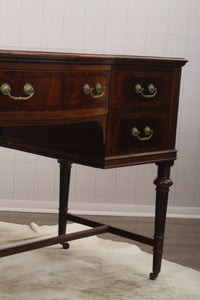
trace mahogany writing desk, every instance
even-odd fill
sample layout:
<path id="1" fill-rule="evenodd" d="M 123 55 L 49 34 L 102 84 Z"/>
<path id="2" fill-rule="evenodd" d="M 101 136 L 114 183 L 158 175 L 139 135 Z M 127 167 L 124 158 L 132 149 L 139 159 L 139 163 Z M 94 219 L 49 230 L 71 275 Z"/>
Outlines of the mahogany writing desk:
<path id="1" fill-rule="evenodd" d="M 170 177 L 170 168 L 176 158 L 175 141 L 181 68 L 187 61 L 183 59 L 153 58 L 149 57 L 78 55 L 55 53 L 8 51 L 0 51 L 0 145 L 6 147 L 46 156 L 58 159 L 60 166 L 60 188 L 59 231 L 58 236 L 48 239 L 0 250 L 1 257 L 34 249 L 60 243 L 67 249 L 69 241 L 88 236 L 108 232 L 153 246 L 153 271 L 150 275 L 150 279 L 155 279 L 160 271 L 162 256 L 168 194 L 169 188 L 172 184 Z M 109 168 L 151 163 L 156 163 L 158 167 L 158 175 L 154 182 L 156 186 L 156 205 L 154 238 L 150 238 L 89 220 L 70 214 L 67 209 L 71 167 L 71 163 L 76 163 L 99 168 Z M 65 235 L 67 220 L 91 226 L 92 229 Z"/>

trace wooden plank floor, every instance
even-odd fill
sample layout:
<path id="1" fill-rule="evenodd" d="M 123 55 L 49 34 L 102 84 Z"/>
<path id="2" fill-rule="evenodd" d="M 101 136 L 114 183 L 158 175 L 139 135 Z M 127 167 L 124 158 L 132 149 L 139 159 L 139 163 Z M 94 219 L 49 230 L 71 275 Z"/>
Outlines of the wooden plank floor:
<path id="1" fill-rule="evenodd" d="M 166 259 L 200 271 L 200 219 L 178 219 L 168 218 L 167 220 L 165 238 L 165 249 L 163 257 Z M 88 216 L 88 218 L 107 224 L 122 228 L 133 232 L 151 237 L 153 236 L 154 218 L 126 217 L 98 216 Z M 54 214 L 23 213 L 13 212 L 0 212 L 0 221 L 22 224 L 29 224 L 33 221 L 39 225 L 52 225 L 57 224 L 58 215 Z M 128 242 L 136 244 L 143 250 L 149 253 L 153 253 L 151 247 L 109 234 L 104 234 L 98 237 L 124 242 Z"/>

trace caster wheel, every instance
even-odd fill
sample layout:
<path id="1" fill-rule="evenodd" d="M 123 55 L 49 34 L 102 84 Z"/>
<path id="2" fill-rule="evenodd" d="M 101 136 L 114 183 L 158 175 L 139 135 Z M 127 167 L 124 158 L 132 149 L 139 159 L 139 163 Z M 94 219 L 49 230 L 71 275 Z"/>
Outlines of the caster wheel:
<path id="1" fill-rule="evenodd" d="M 69 249 L 70 246 L 67 242 L 62 244 L 64 250 L 65 249 Z"/>
<path id="2" fill-rule="evenodd" d="M 158 273 L 150 273 L 150 279 L 152 280 L 156 280 L 158 276 Z"/>

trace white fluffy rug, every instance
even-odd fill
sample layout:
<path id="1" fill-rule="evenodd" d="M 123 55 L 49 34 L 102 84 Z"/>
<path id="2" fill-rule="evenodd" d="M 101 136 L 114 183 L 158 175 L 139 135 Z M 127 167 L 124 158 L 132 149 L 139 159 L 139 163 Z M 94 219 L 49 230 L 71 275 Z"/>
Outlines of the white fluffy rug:
<path id="1" fill-rule="evenodd" d="M 95 236 L 71 242 L 69 250 L 62 249 L 60 245 L 53 246 L 7 257 L 0 258 L 0 299 L 19 300 L 44 300 L 48 299 L 55 300 L 131 300 L 144 299 L 169 300 L 195 300 L 200 299 L 200 272 L 163 260 L 162 271 L 159 277 L 156 281 L 149 280 L 149 273 L 152 267 L 152 255 L 143 252 L 136 246 L 126 243 L 122 243 L 104 240 Z M 40 227 L 33 223 L 29 226 L 23 225 L 12 224 L 0 222 L 0 241 L 2 248 L 7 247 L 22 241 L 29 242 L 34 239 L 43 238 L 47 238 L 57 234 L 57 226 L 42 226 Z M 68 232 L 78 231 L 87 228 L 84 226 L 73 224 L 68 226 Z"/>

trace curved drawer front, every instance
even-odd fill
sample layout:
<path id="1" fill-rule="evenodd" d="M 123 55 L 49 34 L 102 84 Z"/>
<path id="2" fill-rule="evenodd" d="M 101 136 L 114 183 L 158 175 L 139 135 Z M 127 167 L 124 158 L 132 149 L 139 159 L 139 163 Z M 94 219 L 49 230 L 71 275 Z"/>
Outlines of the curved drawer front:
<path id="1" fill-rule="evenodd" d="M 72 71 L 65 72 L 53 71 L 43 71 L 15 70 L 11 71 L 0 71 L 0 112 L 12 112 L 57 111 L 91 109 L 106 108 L 108 101 L 108 86 L 109 72 L 92 72 L 84 71 L 80 72 Z M 26 90 L 28 85 L 28 91 Z"/>
<path id="2" fill-rule="evenodd" d="M 124 118 L 124 115 L 117 115 L 113 116 L 112 123 L 113 132 L 112 133 L 112 144 L 110 144 L 110 149 L 109 151 L 111 155 L 122 155 L 138 153 L 151 152 L 156 151 L 165 150 L 169 148 L 169 118 L 168 114 L 162 113 L 154 113 L 150 115 L 144 114 L 141 116 L 134 115 L 130 115 Z"/>
<path id="3" fill-rule="evenodd" d="M 113 105 L 118 107 L 123 106 L 127 106 L 137 108 L 142 107 L 162 105 L 166 105 L 170 104 L 172 87 L 172 72 L 146 72 L 144 71 L 140 72 L 136 72 L 118 71 L 115 78 L 115 87 L 113 99 Z"/>
<path id="4" fill-rule="evenodd" d="M 72 71 L 74 72 L 64 72 L 63 77 L 64 104 L 67 109 L 77 109 L 75 108 L 82 109 L 103 108 L 107 107 L 108 101 L 108 94 L 109 72 L 92 72 L 90 71 L 78 72 Z"/>
<path id="5" fill-rule="evenodd" d="M 0 85 L 1 89 L 0 94 L 0 111 L 17 111 L 40 111 L 57 109 L 61 107 L 61 72 L 33 71 L 27 71 L 29 70 L 21 71 L 16 70 L 14 71 L 0 71 Z M 31 85 L 33 90 L 29 92 L 33 94 L 27 95 L 23 88 L 28 84 Z M 10 88 L 9 94 L 3 94 L 3 90 L 6 82 Z"/>

